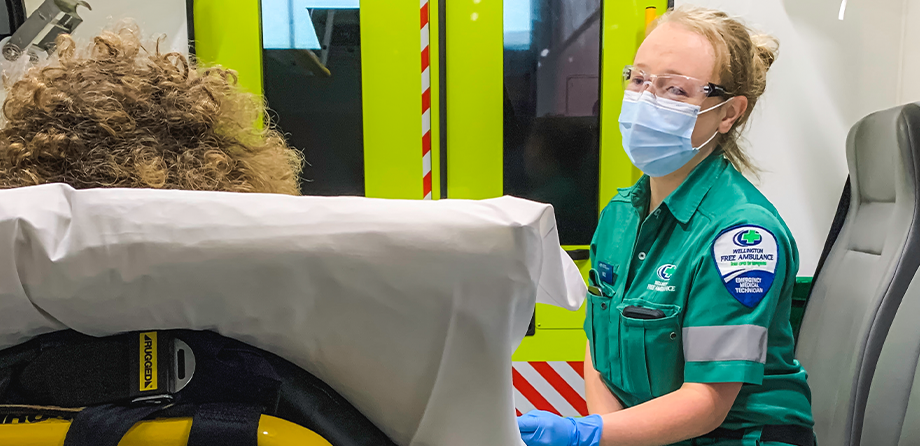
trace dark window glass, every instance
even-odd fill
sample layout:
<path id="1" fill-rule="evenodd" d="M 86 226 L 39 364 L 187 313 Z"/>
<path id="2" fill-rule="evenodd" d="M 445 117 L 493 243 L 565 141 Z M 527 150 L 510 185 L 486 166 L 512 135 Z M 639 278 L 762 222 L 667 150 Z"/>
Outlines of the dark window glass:
<path id="1" fill-rule="evenodd" d="M 360 50 L 360 25 L 357 1 L 339 0 L 262 0 L 264 88 L 273 119 L 281 128 L 291 145 L 303 151 L 307 160 L 301 184 L 302 192 L 307 195 L 365 195 Z M 309 7 L 324 5 L 325 9 Z"/>
<path id="2" fill-rule="evenodd" d="M 590 243 L 598 218 L 600 46 L 601 17 L 600 0 L 504 0 L 504 189 L 507 194 L 554 204 L 561 242 L 568 245 L 585 245 Z"/>
<path id="3" fill-rule="evenodd" d="M 4 38 L 13 34 L 15 31 L 12 27 L 17 20 L 14 19 L 18 12 L 20 15 L 24 9 L 24 7 L 21 0 L 6 0 L 2 2 L 3 6 L 0 10 L 0 39 Z"/>

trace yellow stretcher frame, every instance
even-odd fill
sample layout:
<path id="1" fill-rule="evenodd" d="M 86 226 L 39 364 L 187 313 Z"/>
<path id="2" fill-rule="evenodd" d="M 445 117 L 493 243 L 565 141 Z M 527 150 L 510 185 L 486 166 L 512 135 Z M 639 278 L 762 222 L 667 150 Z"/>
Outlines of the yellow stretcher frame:
<path id="1" fill-rule="evenodd" d="M 136 424 L 120 442 L 118 446 L 186 446 L 192 422 L 192 418 L 172 418 L 147 421 Z M 34 423 L 8 424 L 0 425 L 0 445 L 19 446 L 63 446 L 66 435 L 71 423 L 65 420 L 50 419 Z M 301 426 L 272 416 L 262 415 L 258 430 L 258 446 L 331 446 L 331 444 L 317 434 Z"/>

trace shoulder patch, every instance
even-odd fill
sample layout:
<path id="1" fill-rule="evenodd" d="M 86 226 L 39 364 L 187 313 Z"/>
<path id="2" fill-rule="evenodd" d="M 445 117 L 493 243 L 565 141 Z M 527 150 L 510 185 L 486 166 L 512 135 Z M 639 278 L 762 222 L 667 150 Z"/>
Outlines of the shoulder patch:
<path id="1" fill-rule="evenodd" d="M 776 237 L 768 230 L 762 227 L 753 225 L 742 225 L 725 230 L 717 237 L 712 246 L 712 255 L 727 291 L 737 300 L 746 307 L 753 308 L 761 302 L 771 287 L 774 281 L 778 257 L 778 253 Z"/>

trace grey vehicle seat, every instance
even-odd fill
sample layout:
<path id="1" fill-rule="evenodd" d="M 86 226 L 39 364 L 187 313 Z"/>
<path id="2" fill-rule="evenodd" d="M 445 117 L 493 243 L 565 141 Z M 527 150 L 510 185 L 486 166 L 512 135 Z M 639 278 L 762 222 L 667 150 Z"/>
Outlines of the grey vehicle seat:
<path id="1" fill-rule="evenodd" d="M 920 315 L 920 274 L 916 274 L 901 302 L 884 343 L 871 384 L 864 414 L 861 444 L 867 446 L 897 446 L 920 445 L 920 378 L 917 365 L 920 358 L 920 324 L 917 320 Z M 904 107 L 900 113 L 898 127 L 899 138 L 913 146 L 915 151 L 920 147 L 920 104 L 913 104 Z"/>
<path id="2" fill-rule="evenodd" d="M 860 444 L 862 421 L 870 386 L 883 343 L 903 297 L 920 264 L 920 216 L 918 172 L 920 168 L 920 145 L 917 137 L 920 130 L 920 106 L 912 104 L 872 114 L 858 122 L 849 133 L 846 150 L 851 182 L 851 199 L 846 218 L 817 278 L 803 319 L 796 352 L 798 358 L 808 372 L 819 444 L 835 446 L 855 446 Z"/>

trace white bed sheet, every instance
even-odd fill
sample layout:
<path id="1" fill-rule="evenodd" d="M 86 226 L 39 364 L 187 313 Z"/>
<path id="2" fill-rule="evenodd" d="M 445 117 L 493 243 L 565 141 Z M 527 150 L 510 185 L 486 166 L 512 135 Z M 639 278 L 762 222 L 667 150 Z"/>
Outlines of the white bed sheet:
<path id="1" fill-rule="evenodd" d="M 283 356 L 329 383 L 400 445 L 521 445 L 514 417 L 510 357 L 524 335 L 536 300 L 576 310 L 587 291 L 574 264 L 560 248 L 551 206 L 513 198 L 478 201 L 411 201 L 121 189 L 76 190 L 59 184 L 0 191 L 0 348 L 10 347 L 41 333 L 68 328 L 98 336 L 136 330 L 181 328 L 213 330 Z"/>

